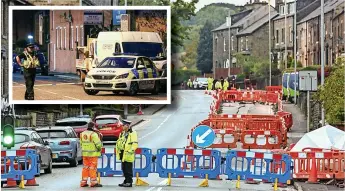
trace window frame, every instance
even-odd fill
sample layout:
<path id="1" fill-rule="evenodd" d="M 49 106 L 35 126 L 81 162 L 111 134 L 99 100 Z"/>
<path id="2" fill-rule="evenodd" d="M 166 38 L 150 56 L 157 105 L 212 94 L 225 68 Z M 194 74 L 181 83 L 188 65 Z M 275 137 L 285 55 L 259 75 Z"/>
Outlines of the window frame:
<path id="1" fill-rule="evenodd" d="M 154 69 L 154 64 L 153 63 L 150 59 L 143 57 L 142 58 L 142 59 L 146 68 Z M 145 62 L 146 59 L 148 63 L 149 63 L 151 67 L 150 66 L 149 68 Z"/>
<path id="2" fill-rule="evenodd" d="M 75 27 L 71 26 L 71 50 L 75 49 L 74 48 L 74 28 Z"/>

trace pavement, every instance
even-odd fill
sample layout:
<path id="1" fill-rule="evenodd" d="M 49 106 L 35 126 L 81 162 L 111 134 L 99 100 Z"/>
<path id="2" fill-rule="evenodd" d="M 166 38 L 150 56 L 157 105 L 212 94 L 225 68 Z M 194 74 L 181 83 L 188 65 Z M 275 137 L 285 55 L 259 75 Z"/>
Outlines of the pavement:
<path id="1" fill-rule="evenodd" d="M 293 125 L 290 132 L 288 132 L 288 143 L 297 143 L 303 136 L 307 131 L 307 123 L 306 118 L 304 115 L 297 106 L 291 103 L 284 103 L 283 106 L 283 110 L 289 112 L 293 114 Z"/>
<path id="2" fill-rule="evenodd" d="M 106 92 L 102 91 L 95 95 L 88 95 L 84 92 L 82 83 L 79 81 L 79 77 L 77 75 L 57 73 L 52 75 L 47 76 L 37 75 L 36 77 L 34 89 L 35 91 L 35 100 L 167 100 L 167 93 L 161 93 L 157 95 L 153 95 L 149 93 L 139 93 L 135 96 L 127 96 L 122 94 L 116 95 L 111 92 Z M 12 89 L 13 100 L 24 100 L 25 86 L 25 82 L 23 76 L 19 73 L 13 74 Z"/>
<path id="3" fill-rule="evenodd" d="M 144 114 L 139 117 L 134 115 L 129 118 L 141 118 L 145 120 L 132 127 L 138 132 L 139 146 L 149 148 L 155 153 L 158 148 L 182 148 L 186 146 L 187 142 L 187 135 L 190 134 L 190 129 L 201 121 L 207 118 L 210 110 L 209 107 L 212 101 L 212 97 L 204 94 L 203 90 L 198 91 L 180 90 L 171 92 L 175 99 L 171 105 L 153 107 L 149 110 L 143 110 Z M 121 188 L 116 186 L 123 181 L 123 177 L 101 177 L 101 183 L 105 186 L 102 188 L 80 188 L 79 184 L 81 176 L 82 165 L 75 167 L 70 167 L 65 163 L 57 164 L 54 163 L 52 174 L 43 174 L 36 179 L 40 186 L 36 187 L 26 187 L 25 190 L 50 191 L 57 191 L 102 190 L 106 191 L 119 190 L 133 190 L 158 191 L 167 190 L 190 191 L 194 190 L 223 191 L 235 190 L 236 181 L 226 180 L 222 176 L 223 180 L 209 180 L 209 187 L 204 188 L 198 186 L 203 180 L 195 178 L 173 178 L 171 186 L 166 186 L 166 179 L 158 177 L 158 174 L 152 174 L 143 178 L 150 186 L 135 186 L 132 188 Z M 246 184 L 241 181 L 239 190 L 273 190 L 272 184 L 259 184 L 254 186 L 250 184 Z M 258 105 L 249 105 L 247 110 L 252 113 L 268 111 L 268 108 L 262 108 Z M 281 191 L 286 190 L 286 191 L 295 190 L 291 185 L 287 188 L 277 188 Z M 229 111 L 232 115 L 239 110 L 233 106 L 233 111 Z M 114 148 L 114 144 L 108 144 L 104 147 L 110 148 Z M 14 189 L 2 189 L 5 190 L 21 190 L 18 188 Z"/>

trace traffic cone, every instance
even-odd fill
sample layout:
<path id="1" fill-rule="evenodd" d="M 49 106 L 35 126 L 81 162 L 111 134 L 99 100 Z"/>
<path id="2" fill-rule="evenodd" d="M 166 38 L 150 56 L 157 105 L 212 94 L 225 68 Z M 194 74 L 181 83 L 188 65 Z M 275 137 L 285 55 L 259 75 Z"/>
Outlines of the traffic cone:
<path id="1" fill-rule="evenodd" d="M 143 115 L 142 108 L 141 110 L 141 105 L 139 105 L 139 110 L 137 114 L 138 115 Z"/>
<path id="2" fill-rule="evenodd" d="M 312 162 L 311 169 L 307 183 L 310 183 L 315 184 L 319 183 L 317 179 L 317 169 L 316 164 L 316 160 L 315 158 L 311 160 L 313 161 Z"/>
<path id="3" fill-rule="evenodd" d="M 17 187 L 17 185 L 16 181 L 12 178 L 7 178 L 7 182 L 5 187 L 4 185 L 4 188 L 12 188 Z"/>
<path id="4" fill-rule="evenodd" d="M 39 184 L 37 184 L 35 177 L 32 179 L 27 180 L 27 181 L 25 185 L 26 186 L 39 186 Z"/>
<path id="5" fill-rule="evenodd" d="M 207 87 L 205 90 L 205 94 L 208 94 Z"/>

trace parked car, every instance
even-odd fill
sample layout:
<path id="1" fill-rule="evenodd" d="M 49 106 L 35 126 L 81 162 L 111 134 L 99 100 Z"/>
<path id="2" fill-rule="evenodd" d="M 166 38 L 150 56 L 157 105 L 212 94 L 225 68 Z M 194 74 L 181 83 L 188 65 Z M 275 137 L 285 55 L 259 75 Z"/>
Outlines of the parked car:
<path id="1" fill-rule="evenodd" d="M 207 78 L 196 78 L 196 81 L 193 81 L 193 85 L 195 89 L 206 89 L 208 87 L 208 83 Z"/>
<path id="2" fill-rule="evenodd" d="M 15 73 L 22 70 L 21 69 L 21 68 L 17 62 L 16 58 L 17 54 L 13 54 L 13 63 L 12 61 L 13 65 L 12 63 L 13 67 L 12 72 Z"/>
<path id="3" fill-rule="evenodd" d="M 59 120 L 56 121 L 55 126 L 68 126 L 73 127 L 73 128 L 77 134 L 78 137 L 80 137 L 80 133 L 86 130 L 87 128 L 88 123 L 92 121 L 91 117 L 87 115 L 81 115 L 83 116 L 79 116 L 66 118 Z"/>
<path id="4" fill-rule="evenodd" d="M 122 130 L 123 125 L 126 120 L 122 119 L 123 118 L 119 115 L 100 115 L 95 118 L 95 124 L 96 128 L 100 131 L 103 136 L 103 141 L 117 141 L 118 138 Z"/>
<path id="5" fill-rule="evenodd" d="M 39 134 L 34 130 L 30 128 L 22 127 L 20 128 L 16 128 L 15 131 L 15 138 L 14 136 L 15 146 L 10 150 L 23 149 L 31 149 L 36 150 L 36 151 L 39 156 L 39 161 L 41 171 L 43 168 L 44 172 L 44 173 L 48 174 L 52 173 L 52 150 L 49 145 L 49 142 L 43 140 Z M 25 169 L 25 164 L 24 159 L 18 159 L 19 164 L 20 164 L 22 169 Z M 2 143 L 1 150 L 3 151 L 8 149 L 4 147 Z M 2 166 L 3 168 L 4 158 L 2 158 Z M 2 139 L 3 141 L 3 134 L 1 135 Z"/>
<path id="6" fill-rule="evenodd" d="M 72 127 L 65 126 L 67 127 L 45 127 L 36 129 L 37 133 L 46 141 L 48 141 L 50 146 L 52 150 L 52 154 L 53 162 L 69 162 L 71 167 L 76 167 L 82 160 L 82 151 L 80 141 L 76 133 Z"/>
<path id="7" fill-rule="evenodd" d="M 147 57 L 141 56 L 121 55 L 119 56 L 106 57 L 97 67 L 90 70 L 86 76 L 84 86 L 84 90 L 86 94 L 91 95 L 95 95 L 102 91 L 111 91 L 116 94 L 122 92 L 123 92 L 131 96 L 135 95 L 139 92 L 150 92 L 153 94 L 158 94 L 161 87 L 160 80 L 144 80 L 150 78 L 160 78 L 158 70 L 153 61 Z"/>

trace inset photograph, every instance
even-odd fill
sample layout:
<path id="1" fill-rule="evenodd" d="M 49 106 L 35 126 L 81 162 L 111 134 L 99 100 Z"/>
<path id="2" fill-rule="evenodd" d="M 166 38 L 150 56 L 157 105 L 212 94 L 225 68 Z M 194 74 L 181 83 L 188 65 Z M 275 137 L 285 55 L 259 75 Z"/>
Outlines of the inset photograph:
<path id="1" fill-rule="evenodd" d="M 153 7 L 121 7 L 121 9 L 111 10 L 106 7 L 33 7 L 10 7 L 10 43 L 10 48 L 12 57 L 13 67 L 10 73 L 11 98 L 13 103 L 43 103 L 50 100 L 59 100 L 59 103 L 81 101 L 86 100 L 90 101 L 112 103 L 152 104 L 170 104 L 170 56 L 170 7 L 161 6 Z"/>

